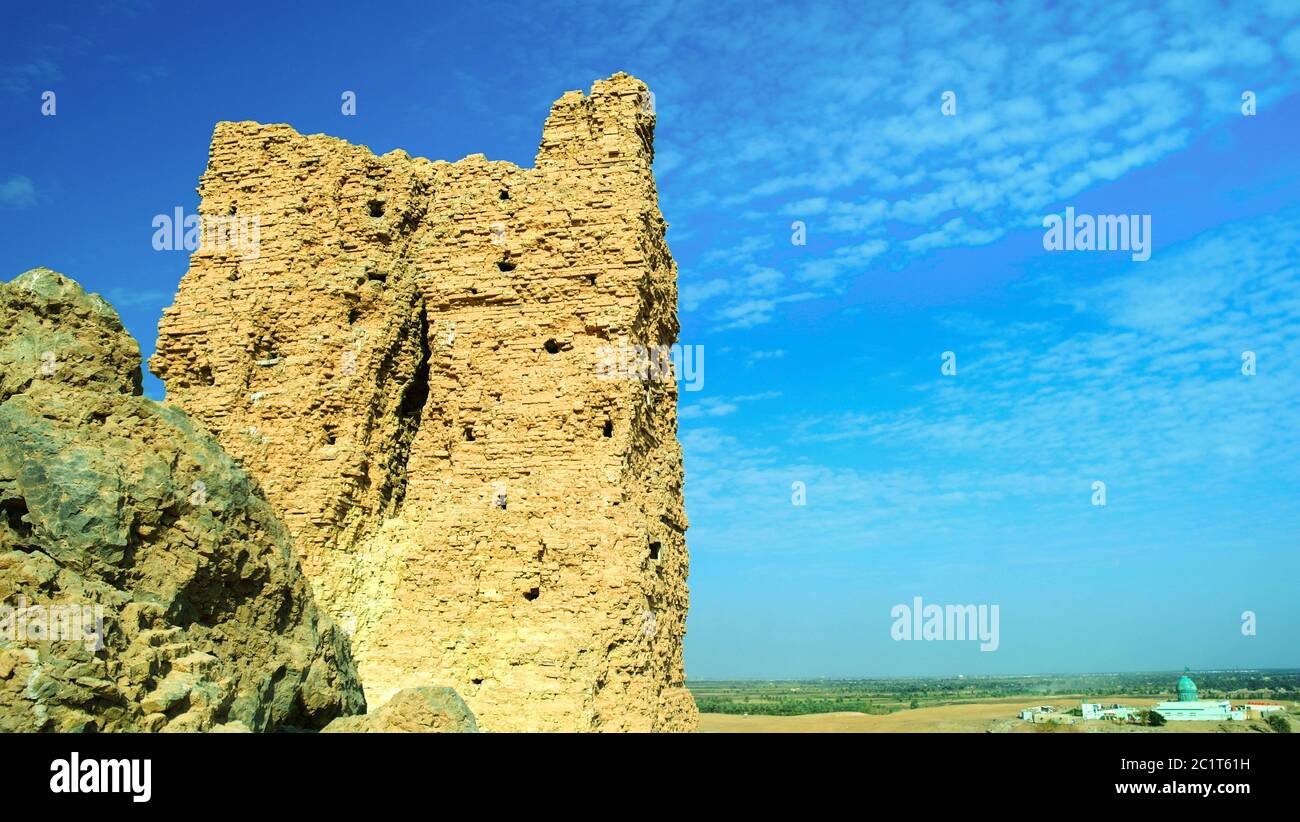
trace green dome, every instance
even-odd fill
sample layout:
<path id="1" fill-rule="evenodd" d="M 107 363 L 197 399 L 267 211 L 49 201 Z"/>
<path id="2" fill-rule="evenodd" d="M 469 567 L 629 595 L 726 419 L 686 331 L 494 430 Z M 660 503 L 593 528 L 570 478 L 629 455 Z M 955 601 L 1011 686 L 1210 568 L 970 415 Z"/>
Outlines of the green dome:
<path id="1" fill-rule="evenodd" d="M 1197 687 L 1190 677 L 1185 674 L 1178 680 L 1177 687 L 1178 701 L 1183 702 L 1198 701 Z"/>

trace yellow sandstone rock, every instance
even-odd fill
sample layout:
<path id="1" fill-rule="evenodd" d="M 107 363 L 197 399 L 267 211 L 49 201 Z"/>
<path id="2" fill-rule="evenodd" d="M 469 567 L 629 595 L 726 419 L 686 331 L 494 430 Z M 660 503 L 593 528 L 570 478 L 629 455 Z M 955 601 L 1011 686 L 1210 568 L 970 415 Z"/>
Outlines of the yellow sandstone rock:
<path id="1" fill-rule="evenodd" d="M 284 124 L 218 123 L 200 190 L 204 222 L 242 222 L 244 243 L 207 243 L 194 254 L 174 304 L 165 311 L 152 368 L 166 383 L 167 397 L 212 431 L 258 480 L 288 527 L 319 602 L 349 631 L 368 702 L 378 707 L 404 687 L 448 686 L 464 697 L 483 730 L 694 730 L 698 714 L 684 683 L 682 648 L 687 607 L 687 559 L 675 382 L 602 376 L 601 361 L 618 345 L 669 346 L 678 336 L 676 277 L 652 173 L 654 115 L 644 83 L 622 73 L 554 103 L 532 169 L 473 155 L 455 163 L 373 152 L 323 135 L 302 136 Z"/>

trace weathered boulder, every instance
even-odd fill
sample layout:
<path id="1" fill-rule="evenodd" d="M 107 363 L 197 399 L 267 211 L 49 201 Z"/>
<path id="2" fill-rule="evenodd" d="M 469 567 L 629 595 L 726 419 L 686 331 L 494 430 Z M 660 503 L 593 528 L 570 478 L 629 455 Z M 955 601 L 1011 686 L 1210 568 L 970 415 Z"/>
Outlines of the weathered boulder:
<path id="1" fill-rule="evenodd" d="M 366 709 L 346 636 L 316 607 L 285 530 L 252 477 L 181 411 L 141 396 L 139 349 L 107 302 L 54 271 L 36 269 L 0 286 L 0 622 L 0 731 L 203 731 L 215 728 L 266 731 L 289 727 L 320 728 L 336 718 Z"/>
<path id="2" fill-rule="evenodd" d="M 343 717 L 335 720 L 323 729 L 323 733 L 365 733 L 478 732 L 475 716 L 458 694 L 452 688 L 423 686 L 402 689 L 376 711 L 367 715 Z"/>

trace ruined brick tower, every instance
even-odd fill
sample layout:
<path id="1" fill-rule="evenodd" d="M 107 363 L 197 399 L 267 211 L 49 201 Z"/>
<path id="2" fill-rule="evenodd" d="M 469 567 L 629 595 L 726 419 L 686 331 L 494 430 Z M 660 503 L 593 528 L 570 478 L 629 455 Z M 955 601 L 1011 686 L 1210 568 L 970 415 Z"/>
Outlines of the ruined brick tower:
<path id="1" fill-rule="evenodd" d="M 302 136 L 286 125 L 220 123 L 200 187 L 202 218 L 257 219 L 258 248 L 206 246 L 194 254 L 173 305 L 165 311 L 151 368 L 165 381 L 168 398 L 205 426 L 256 476 L 290 530 L 318 599 L 350 633 L 370 705 L 378 705 L 403 686 L 451 685 L 466 699 L 485 730 L 691 730 L 697 721 L 682 662 L 688 569 L 674 382 L 602 378 L 599 367 L 605 346 L 672 344 L 678 332 L 675 265 L 667 249 L 652 171 L 654 114 L 644 84 L 622 73 L 554 103 L 532 169 L 473 155 L 454 163 L 370 151 L 323 135 Z"/>

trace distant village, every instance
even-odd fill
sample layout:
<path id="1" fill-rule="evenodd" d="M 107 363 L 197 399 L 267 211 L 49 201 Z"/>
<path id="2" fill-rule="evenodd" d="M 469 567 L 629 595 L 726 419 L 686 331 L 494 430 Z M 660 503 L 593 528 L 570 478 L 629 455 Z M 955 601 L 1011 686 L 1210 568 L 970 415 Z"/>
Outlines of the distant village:
<path id="1" fill-rule="evenodd" d="M 1151 714 L 1157 714 L 1162 721 L 1242 721 L 1250 719 L 1265 719 L 1272 714 L 1280 714 L 1286 707 L 1278 702 L 1259 700 L 1246 700 L 1235 704 L 1229 700 L 1200 700 L 1196 686 L 1186 670 L 1176 683 L 1176 700 L 1159 702 L 1148 707 L 1082 702 L 1078 711 L 1060 711 L 1053 705 L 1037 705 L 1019 711 L 1019 719 L 1033 723 L 1049 722 L 1072 724 L 1079 720 L 1108 720 L 1118 722 L 1143 722 Z"/>

